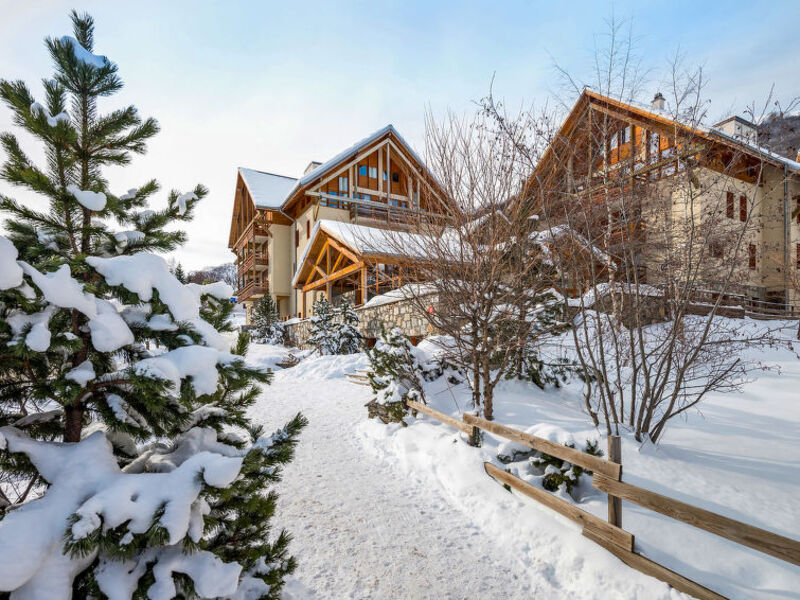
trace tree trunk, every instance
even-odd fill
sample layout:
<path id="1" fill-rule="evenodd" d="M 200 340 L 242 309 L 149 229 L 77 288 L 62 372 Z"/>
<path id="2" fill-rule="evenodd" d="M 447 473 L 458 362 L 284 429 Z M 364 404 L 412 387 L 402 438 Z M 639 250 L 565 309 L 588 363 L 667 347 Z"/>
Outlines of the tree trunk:
<path id="1" fill-rule="evenodd" d="M 484 390 L 484 417 L 486 420 L 493 421 L 493 388 L 487 386 Z"/>
<path id="2" fill-rule="evenodd" d="M 84 407 L 82 403 L 65 407 L 65 428 L 63 442 L 80 442 L 82 427 L 82 422 L 84 411 Z"/>

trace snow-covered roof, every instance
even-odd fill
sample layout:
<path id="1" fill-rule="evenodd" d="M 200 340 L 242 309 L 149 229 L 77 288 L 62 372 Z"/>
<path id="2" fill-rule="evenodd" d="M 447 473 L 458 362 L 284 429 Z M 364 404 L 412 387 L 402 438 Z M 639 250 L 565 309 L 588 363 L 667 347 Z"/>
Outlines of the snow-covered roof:
<path id="1" fill-rule="evenodd" d="M 605 100 L 609 100 L 626 105 L 656 117 L 674 122 L 684 127 L 695 130 L 699 133 L 722 142 L 739 146 L 749 153 L 761 158 L 776 162 L 796 172 L 800 172 L 800 163 L 783 156 L 753 142 L 726 134 L 715 126 L 710 127 L 697 123 L 687 121 L 664 109 L 660 109 L 652 105 L 632 100 L 618 100 L 592 91 L 591 95 Z M 720 125 L 729 119 L 717 124 Z"/>
<path id="2" fill-rule="evenodd" d="M 294 189 L 297 179 L 290 177 L 269 173 L 247 168 L 239 167 L 238 171 L 245 183 L 255 204 L 258 208 L 275 209 L 280 209 L 290 192 Z"/>
<path id="3" fill-rule="evenodd" d="M 296 190 L 313 181 L 330 169 L 349 158 L 354 156 L 374 142 L 389 133 L 393 134 L 405 149 L 418 164 L 424 166 L 422 160 L 393 126 L 389 124 L 342 151 L 323 163 L 311 163 L 309 167 L 316 164 L 315 168 L 308 170 L 300 179 L 239 167 L 238 170 L 245 182 L 257 207 L 269 209 L 280 209 Z"/>
<path id="4" fill-rule="evenodd" d="M 405 148 L 420 165 L 424 164 L 420 158 L 413 150 L 397 131 L 392 124 L 388 125 L 378 130 L 339 153 L 330 159 L 309 172 L 298 181 L 298 187 L 308 184 L 332 167 L 348 158 L 349 156 L 357 154 L 361 150 L 385 135 L 391 132 L 400 140 Z"/>
<path id="5" fill-rule="evenodd" d="M 424 235 L 394 230 L 389 230 L 361 225 L 323 219 L 317 222 L 313 230 L 310 238 L 297 264 L 297 269 L 292 280 L 292 286 L 296 285 L 299 276 L 320 231 L 324 232 L 361 255 L 399 255 L 399 248 L 408 249 L 407 257 L 413 255 L 415 250 L 420 251 L 426 247 L 428 243 Z"/>

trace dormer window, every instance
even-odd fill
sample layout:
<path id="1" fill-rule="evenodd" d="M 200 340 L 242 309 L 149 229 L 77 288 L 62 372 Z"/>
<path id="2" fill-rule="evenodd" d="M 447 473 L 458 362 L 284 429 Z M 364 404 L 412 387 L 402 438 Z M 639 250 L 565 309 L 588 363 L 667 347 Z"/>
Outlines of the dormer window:
<path id="1" fill-rule="evenodd" d="M 358 167 L 358 175 L 361 176 L 367 176 L 367 167 L 368 166 L 362 165 Z"/>

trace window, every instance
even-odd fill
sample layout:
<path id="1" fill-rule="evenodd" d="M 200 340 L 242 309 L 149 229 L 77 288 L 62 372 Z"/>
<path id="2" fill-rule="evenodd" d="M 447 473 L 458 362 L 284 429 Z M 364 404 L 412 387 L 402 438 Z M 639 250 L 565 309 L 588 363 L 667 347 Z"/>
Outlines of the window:
<path id="1" fill-rule="evenodd" d="M 800 243 L 796 243 L 796 268 L 800 269 Z"/>
<path id="2" fill-rule="evenodd" d="M 619 144 L 620 146 L 626 143 L 630 140 L 630 126 L 628 126 L 619 131 Z"/>
<path id="3" fill-rule="evenodd" d="M 756 270 L 756 246 L 753 244 L 748 244 L 748 265 L 750 270 Z"/>
<path id="4" fill-rule="evenodd" d="M 731 192 L 727 192 L 726 203 L 726 217 L 732 219 L 734 218 L 735 207 L 735 203 L 734 194 Z"/>
<path id="5" fill-rule="evenodd" d="M 362 194 L 361 197 L 364 200 L 370 201 L 371 200 L 371 196 L 368 194 Z"/>
<path id="6" fill-rule="evenodd" d="M 377 167 L 369 167 L 369 177 L 372 178 L 377 179 L 378 176 L 377 171 Z"/>
<path id="7" fill-rule="evenodd" d="M 796 219 L 797 223 L 800 224 L 800 196 L 795 196 L 796 202 L 796 209 L 795 209 L 797 214 Z"/>
<path id="8" fill-rule="evenodd" d="M 739 217 L 741 222 L 747 222 L 747 212 L 748 214 L 747 205 L 747 200 L 746 196 L 740 196 L 740 211 Z"/>
<path id="9" fill-rule="evenodd" d="M 383 181 L 387 181 L 387 171 L 385 170 L 383 170 L 383 175 L 382 173 L 383 179 Z"/>
<path id="10" fill-rule="evenodd" d="M 348 178 L 346 177 L 339 177 L 338 180 L 339 191 L 341 192 L 345 192 L 345 194 L 348 190 Z"/>
<path id="11" fill-rule="evenodd" d="M 363 165 L 362 165 L 358 167 L 358 175 L 361 176 L 366 176 L 367 174 L 367 166 Z"/>
<path id="12" fill-rule="evenodd" d="M 399 175 L 397 172 L 393 172 L 392 175 L 392 182 L 396 182 L 395 183 L 399 182 Z"/>
<path id="13" fill-rule="evenodd" d="M 310 219 L 306 221 L 306 233 L 307 239 L 310 239 Z"/>

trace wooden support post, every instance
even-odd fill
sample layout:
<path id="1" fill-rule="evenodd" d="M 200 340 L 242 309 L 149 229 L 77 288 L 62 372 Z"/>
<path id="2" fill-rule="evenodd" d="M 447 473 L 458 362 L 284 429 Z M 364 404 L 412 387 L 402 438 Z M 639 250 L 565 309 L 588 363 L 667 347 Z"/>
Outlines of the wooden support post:
<path id="1" fill-rule="evenodd" d="M 360 272 L 361 294 L 361 302 L 363 306 L 368 301 L 367 294 L 367 268 L 365 265 Z"/>
<path id="2" fill-rule="evenodd" d="M 622 527 L 622 508 L 621 499 L 615 496 L 608 495 L 608 522 L 617 527 Z M 608 436 L 608 460 L 614 463 L 621 464 L 622 457 L 621 452 L 621 438 L 617 435 Z"/>

